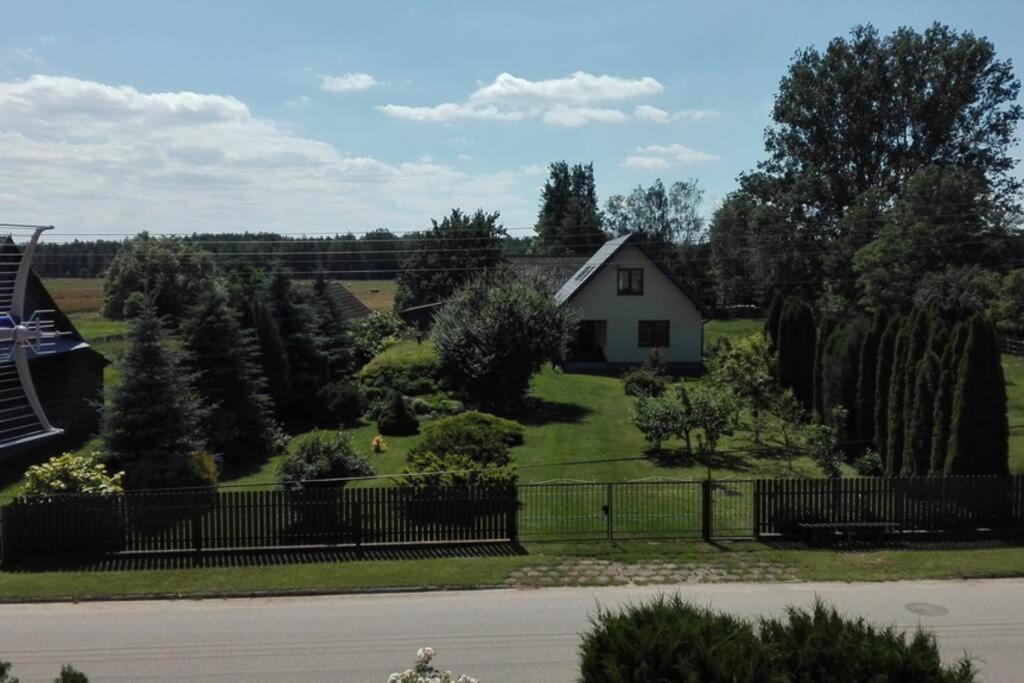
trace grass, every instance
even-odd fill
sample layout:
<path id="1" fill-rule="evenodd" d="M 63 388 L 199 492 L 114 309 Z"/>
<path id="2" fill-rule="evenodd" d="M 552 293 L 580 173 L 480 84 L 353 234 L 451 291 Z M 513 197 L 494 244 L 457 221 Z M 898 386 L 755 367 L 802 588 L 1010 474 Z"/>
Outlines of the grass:
<path id="1" fill-rule="evenodd" d="M 397 280 L 363 280 L 345 281 L 345 286 L 361 301 L 372 310 L 389 312 L 393 310 L 395 293 L 397 288 Z"/>
<path id="2" fill-rule="evenodd" d="M 66 314 L 85 312 L 96 312 L 102 308 L 103 298 L 103 293 L 102 289 L 104 280 L 100 278 L 45 278 L 43 283 L 61 310 Z"/>
<path id="3" fill-rule="evenodd" d="M 722 338 L 736 338 L 762 332 L 764 327 L 764 319 L 736 319 L 732 320 L 710 320 L 705 323 L 704 330 L 705 349 L 709 347 Z"/>
<path id="4" fill-rule="evenodd" d="M 103 565 L 83 565 L 80 569 L 0 571 L 0 600 L 78 599 L 164 595 L 183 597 L 206 594 L 243 595 L 259 592 L 328 592 L 392 588 L 471 587 L 502 586 L 512 571 L 530 567 L 546 570 L 534 578 L 519 578 L 520 585 L 541 585 L 567 561 L 586 559 L 632 564 L 662 560 L 711 568 L 725 574 L 737 572 L 739 567 L 764 563 L 787 567 L 786 575 L 805 581 L 866 581 L 970 578 L 1021 575 L 1024 571 L 1024 547 L 986 547 L 966 549 L 840 551 L 793 549 L 782 550 L 752 541 L 711 545 L 697 542 L 600 542 L 564 544 L 525 544 L 519 554 L 451 557 L 432 557 L 429 551 L 414 559 L 376 559 L 289 564 L 263 560 L 223 562 L 229 566 L 189 566 L 186 558 L 182 568 L 125 571 L 109 570 Z"/>

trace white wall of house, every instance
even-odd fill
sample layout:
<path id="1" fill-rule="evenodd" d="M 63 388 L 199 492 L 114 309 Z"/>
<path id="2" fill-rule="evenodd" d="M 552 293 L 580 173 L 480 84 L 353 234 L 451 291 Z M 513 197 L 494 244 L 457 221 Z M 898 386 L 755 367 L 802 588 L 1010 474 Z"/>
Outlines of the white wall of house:
<path id="1" fill-rule="evenodd" d="M 607 345 L 605 351 L 607 361 L 613 363 L 641 363 L 649 357 L 652 349 L 639 346 L 638 322 L 642 320 L 668 320 L 670 325 L 670 344 L 661 349 L 665 360 L 674 363 L 701 363 L 702 315 L 695 303 L 663 274 L 637 247 L 627 244 L 566 304 L 579 309 L 584 320 L 607 320 Z M 642 295 L 618 295 L 617 271 L 622 268 L 643 268 L 644 291 Z"/>

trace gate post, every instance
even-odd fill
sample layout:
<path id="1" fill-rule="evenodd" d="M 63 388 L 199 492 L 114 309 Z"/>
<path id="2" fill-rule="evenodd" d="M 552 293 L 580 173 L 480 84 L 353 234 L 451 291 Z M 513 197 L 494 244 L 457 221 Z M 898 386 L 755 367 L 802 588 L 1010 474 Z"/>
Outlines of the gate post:
<path id="1" fill-rule="evenodd" d="M 607 540 L 613 540 L 614 534 L 613 511 L 613 483 L 609 482 L 607 485 L 606 494 L 606 503 L 605 507 L 607 522 Z"/>
<path id="2" fill-rule="evenodd" d="M 507 531 L 510 542 L 514 543 L 518 542 L 518 510 L 519 506 L 518 493 L 518 485 L 513 485 L 507 497 L 509 507 L 507 513 Z"/>
<path id="3" fill-rule="evenodd" d="M 761 482 L 759 479 L 753 481 L 753 498 L 752 502 L 753 508 L 753 536 L 755 540 L 759 540 L 760 536 L 761 508 L 760 510 L 761 496 Z"/>
<path id="4" fill-rule="evenodd" d="M 191 509 L 191 533 L 196 560 L 201 556 L 203 546 L 202 537 L 202 520 L 200 499 L 201 493 L 197 491 L 193 491 L 188 497 Z"/>
<path id="5" fill-rule="evenodd" d="M 710 541 L 712 537 L 712 516 L 713 512 L 712 491 L 712 480 L 709 477 L 701 482 L 702 500 L 702 538 L 706 541 Z"/>

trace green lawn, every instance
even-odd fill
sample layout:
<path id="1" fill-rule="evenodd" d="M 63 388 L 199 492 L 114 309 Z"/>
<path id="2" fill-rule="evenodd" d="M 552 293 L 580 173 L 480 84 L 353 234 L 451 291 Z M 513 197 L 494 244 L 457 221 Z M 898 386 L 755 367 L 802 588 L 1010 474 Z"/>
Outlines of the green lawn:
<path id="1" fill-rule="evenodd" d="M 751 567 L 771 565 L 784 568 L 788 580 L 825 581 L 867 581 L 1020 576 L 1024 571 L 1024 548 L 1013 547 L 937 550 L 875 550 L 867 552 L 793 549 L 780 550 L 755 542 L 724 543 L 712 546 L 697 542 L 555 543 L 526 544 L 520 554 L 479 557 L 452 557 L 319 562 L 306 564 L 256 563 L 248 566 L 190 567 L 186 558 L 183 568 L 124 571 L 113 571 L 93 565 L 54 571 L 0 571 L 0 600 L 79 599 L 157 595 L 183 597 L 206 595 L 244 595 L 260 592 L 325 592 L 401 588 L 417 589 L 503 586 L 511 573 L 516 572 L 518 586 L 543 586 L 561 582 L 566 564 L 577 560 L 606 561 L 628 565 L 658 561 L 695 565 L 720 574 L 726 580 L 747 579 Z M 537 571 L 521 572 L 528 567 Z"/>
<path id="2" fill-rule="evenodd" d="M 344 285 L 361 301 L 372 310 L 390 312 L 394 306 L 394 298 L 397 287 L 397 280 L 358 280 L 344 281 Z"/>

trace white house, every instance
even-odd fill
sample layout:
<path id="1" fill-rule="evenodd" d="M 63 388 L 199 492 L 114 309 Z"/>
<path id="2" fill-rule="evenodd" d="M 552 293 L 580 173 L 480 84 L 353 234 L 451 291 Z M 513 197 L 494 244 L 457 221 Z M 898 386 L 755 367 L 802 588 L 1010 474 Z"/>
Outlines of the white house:
<path id="1" fill-rule="evenodd" d="M 611 368 L 642 363 L 656 347 L 673 369 L 684 372 L 700 370 L 703 350 L 703 307 L 695 293 L 666 269 L 647 255 L 639 243 L 639 235 L 631 234 L 606 242 L 556 293 L 557 303 L 580 309 L 582 319 L 573 352 L 567 367 L 571 369 L 590 369 Z"/>

